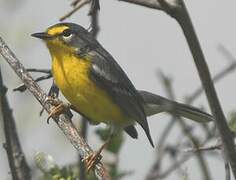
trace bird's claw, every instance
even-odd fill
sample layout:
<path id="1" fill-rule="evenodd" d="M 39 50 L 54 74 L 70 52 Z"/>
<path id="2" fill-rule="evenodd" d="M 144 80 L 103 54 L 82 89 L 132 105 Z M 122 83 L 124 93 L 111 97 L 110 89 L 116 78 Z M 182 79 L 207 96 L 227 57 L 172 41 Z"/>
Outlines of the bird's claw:
<path id="1" fill-rule="evenodd" d="M 88 172 L 93 169 L 94 169 L 94 168 L 97 164 L 98 163 L 99 163 L 102 158 L 101 151 L 102 153 L 102 151 L 107 145 L 109 141 L 108 141 L 102 145 L 98 151 L 93 153 L 89 155 L 83 159 L 83 162 L 85 162 L 87 171 Z"/>
<path id="2" fill-rule="evenodd" d="M 70 109 L 70 105 L 62 102 L 59 100 L 52 97 L 48 97 L 46 100 L 46 102 L 49 102 L 54 106 L 51 111 L 47 119 L 47 123 L 49 124 L 50 117 L 51 118 L 57 118 L 59 115 L 63 113 L 67 113 Z"/>
<path id="3" fill-rule="evenodd" d="M 101 162 L 99 161 L 103 158 L 102 157 L 100 153 L 102 152 L 99 151 L 97 152 L 95 152 L 89 155 L 83 159 L 83 162 L 85 162 L 85 164 L 87 171 L 88 172 L 93 169 L 94 169 L 94 168 L 98 162 Z"/>

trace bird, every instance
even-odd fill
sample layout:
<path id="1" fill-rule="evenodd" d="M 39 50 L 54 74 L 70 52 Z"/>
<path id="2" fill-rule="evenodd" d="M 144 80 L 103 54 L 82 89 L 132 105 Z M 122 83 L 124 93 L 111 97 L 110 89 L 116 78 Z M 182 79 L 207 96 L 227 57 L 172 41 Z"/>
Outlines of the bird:
<path id="1" fill-rule="evenodd" d="M 149 127 L 147 117 L 156 114 L 163 112 L 167 112 L 179 115 L 200 122 L 208 122 L 213 120 L 212 116 L 194 107 L 179 103 L 149 92 L 137 90 L 122 68 L 115 60 L 109 52 L 105 50 L 101 44 L 93 37 L 91 33 L 81 26 L 74 23 L 59 23 L 47 28 L 46 31 L 32 34 L 32 36 L 43 40 L 46 44 L 51 56 L 52 62 L 52 73 L 55 83 L 74 109 L 89 120 L 93 124 L 105 123 L 109 125 L 114 133 L 117 129 L 122 129 L 133 138 L 137 138 L 138 134 L 134 124 L 139 124 L 144 131 L 152 147 L 154 146 Z M 63 105 L 58 105 L 51 115 L 61 113 Z M 104 147 L 105 143 L 100 149 L 99 154 Z M 93 162 L 89 161 L 91 169 Z"/>

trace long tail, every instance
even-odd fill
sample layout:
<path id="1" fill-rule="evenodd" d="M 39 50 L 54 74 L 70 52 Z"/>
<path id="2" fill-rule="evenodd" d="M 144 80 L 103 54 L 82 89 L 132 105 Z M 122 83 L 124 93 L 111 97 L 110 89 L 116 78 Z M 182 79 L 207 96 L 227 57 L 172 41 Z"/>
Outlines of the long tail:
<path id="1" fill-rule="evenodd" d="M 143 98 L 145 102 L 144 108 L 147 116 L 151 116 L 162 112 L 166 112 L 184 117 L 192 120 L 197 122 L 204 123 L 211 121 L 213 121 L 213 116 L 196 108 L 192 106 L 187 105 L 173 101 L 170 100 L 155 94 L 153 94 L 149 92 L 143 91 L 139 91 L 140 94 Z"/>

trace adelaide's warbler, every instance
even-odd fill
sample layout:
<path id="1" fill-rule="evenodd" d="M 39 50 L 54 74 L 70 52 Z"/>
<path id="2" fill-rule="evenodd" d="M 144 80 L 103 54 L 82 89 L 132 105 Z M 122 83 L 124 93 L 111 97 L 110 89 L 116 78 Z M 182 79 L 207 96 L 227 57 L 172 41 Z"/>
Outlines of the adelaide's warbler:
<path id="1" fill-rule="evenodd" d="M 50 52 L 52 59 L 52 72 L 56 84 L 67 99 L 76 109 L 80 113 L 88 118 L 90 122 L 97 123 L 103 122 L 117 128 L 123 128 L 132 138 L 137 138 L 137 132 L 134 126 L 136 122 L 143 128 L 152 146 L 153 142 L 150 133 L 146 116 L 156 114 L 162 112 L 168 112 L 180 115 L 196 121 L 203 122 L 212 121 L 212 116 L 193 107 L 172 101 L 151 93 L 143 91 L 137 91 L 136 89 L 125 73 L 113 58 L 87 30 L 77 24 L 69 23 L 59 23 L 48 28 L 45 32 L 32 34 L 33 36 L 44 40 Z"/>

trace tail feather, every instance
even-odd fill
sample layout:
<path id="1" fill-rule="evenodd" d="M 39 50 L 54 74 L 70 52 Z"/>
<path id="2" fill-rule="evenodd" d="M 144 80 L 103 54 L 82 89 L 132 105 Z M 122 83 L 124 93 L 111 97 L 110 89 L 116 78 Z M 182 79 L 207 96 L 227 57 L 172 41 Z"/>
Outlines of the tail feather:
<path id="1" fill-rule="evenodd" d="M 131 126 L 128 126 L 125 128 L 124 129 L 127 134 L 133 138 L 136 139 L 138 138 L 138 134 L 136 129 L 133 125 L 129 125 Z"/>
<path id="2" fill-rule="evenodd" d="M 140 94 L 143 98 L 145 103 L 144 107 L 146 115 L 149 116 L 163 112 L 168 112 L 172 114 L 174 114 L 190 119 L 194 121 L 203 123 L 211 121 L 214 119 L 211 115 L 196 108 L 192 106 L 187 105 L 173 101 L 170 100 L 155 94 L 150 93 L 145 91 L 139 91 Z"/>
<path id="3" fill-rule="evenodd" d="M 178 113 L 182 116 L 186 118 L 191 119 L 198 122 L 209 122 L 214 120 L 213 116 L 198 109 L 194 107 L 183 104 L 178 103 L 177 108 Z"/>

